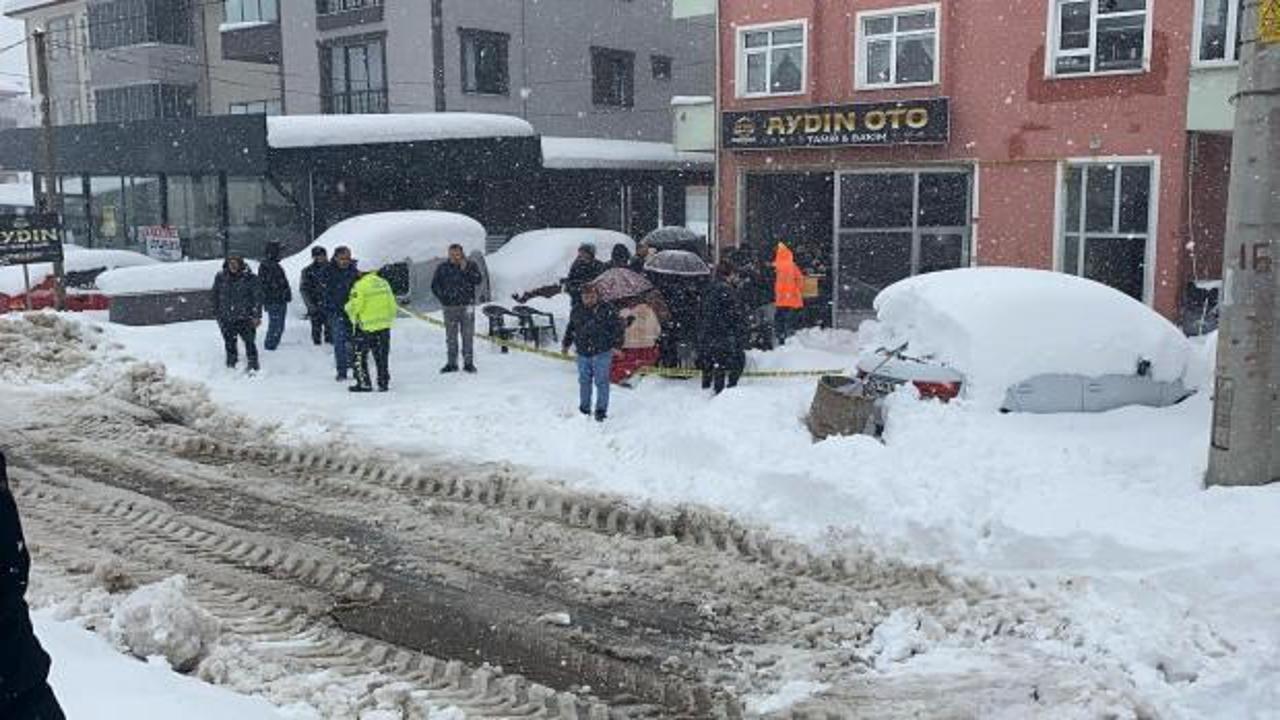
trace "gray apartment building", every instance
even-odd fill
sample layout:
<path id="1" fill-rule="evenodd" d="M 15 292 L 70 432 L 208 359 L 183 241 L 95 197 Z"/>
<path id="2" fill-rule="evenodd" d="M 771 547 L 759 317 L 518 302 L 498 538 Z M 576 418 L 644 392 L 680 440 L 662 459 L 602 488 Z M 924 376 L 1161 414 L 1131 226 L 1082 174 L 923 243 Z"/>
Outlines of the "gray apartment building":
<path id="1" fill-rule="evenodd" d="M 672 140 L 671 99 L 676 96 L 708 95 L 714 86 L 714 27 L 707 18 L 673 19 L 672 0 L 297 0 L 282 4 L 284 101 L 287 114 L 316 113 L 464 111 L 509 114 L 527 119 L 542 135 L 656 141 Z"/>

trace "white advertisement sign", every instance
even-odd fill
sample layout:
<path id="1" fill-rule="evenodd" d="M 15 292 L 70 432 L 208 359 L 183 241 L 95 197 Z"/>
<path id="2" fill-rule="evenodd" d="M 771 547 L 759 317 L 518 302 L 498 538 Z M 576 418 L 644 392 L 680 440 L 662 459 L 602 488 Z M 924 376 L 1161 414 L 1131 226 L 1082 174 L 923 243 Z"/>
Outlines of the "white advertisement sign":
<path id="1" fill-rule="evenodd" d="M 171 226 L 144 226 L 139 229 L 146 253 L 150 257 L 166 262 L 181 261 L 183 256 L 180 238 L 177 229 Z"/>

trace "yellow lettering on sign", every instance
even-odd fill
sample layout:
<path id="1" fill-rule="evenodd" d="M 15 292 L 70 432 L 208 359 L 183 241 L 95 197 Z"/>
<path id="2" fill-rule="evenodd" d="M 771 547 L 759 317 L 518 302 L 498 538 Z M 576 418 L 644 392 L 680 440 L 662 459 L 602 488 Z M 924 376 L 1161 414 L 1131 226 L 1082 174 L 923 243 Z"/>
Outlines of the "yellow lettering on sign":
<path id="1" fill-rule="evenodd" d="M 786 132 L 788 135 L 795 134 L 799 128 L 803 119 L 802 115 L 797 114 L 787 117 L 787 128 Z"/>
<path id="2" fill-rule="evenodd" d="M 1258 11 L 1259 15 L 1259 30 L 1258 37 L 1260 42 L 1265 44 L 1280 43 L 1280 0 L 1260 0 Z"/>
<path id="3" fill-rule="evenodd" d="M 822 115 L 816 114 L 806 114 L 804 117 L 804 132 L 807 134 L 815 134 L 821 132 L 823 128 L 823 119 Z"/>
<path id="4" fill-rule="evenodd" d="M 929 114 L 927 110 L 923 108 L 915 108 L 908 111 L 906 115 L 906 123 L 909 128 L 914 129 L 924 129 L 929 123 Z"/>
<path id="5" fill-rule="evenodd" d="M 896 108 L 886 112 L 886 116 L 888 117 L 890 126 L 894 129 L 901 129 L 903 118 L 907 111 L 902 108 Z"/>
<path id="6" fill-rule="evenodd" d="M 883 111 L 875 110 L 867 113 L 864 117 L 864 124 L 867 129 L 873 131 L 878 131 L 884 129 L 886 122 L 886 116 Z"/>
<path id="7" fill-rule="evenodd" d="M 772 116 L 767 120 L 766 135 L 779 135 L 786 134 L 786 131 L 783 118 L 780 116 Z"/>
<path id="8" fill-rule="evenodd" d="M 842 131 L 855 132 L 857 128 L 855 111 L 846 113 L 835 113 L 833 120 L 834 130 L 838 132 Z"/>

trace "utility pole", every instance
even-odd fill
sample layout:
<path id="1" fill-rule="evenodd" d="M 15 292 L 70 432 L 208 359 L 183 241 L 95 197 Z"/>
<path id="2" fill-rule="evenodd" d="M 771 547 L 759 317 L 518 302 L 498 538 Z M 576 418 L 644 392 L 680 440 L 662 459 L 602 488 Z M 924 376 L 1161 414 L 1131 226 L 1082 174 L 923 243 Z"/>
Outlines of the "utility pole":
<path id="1" fill-rule="evenodd" d="M 1280 256 L 1280 0 L 1246 0 L 1238 26 L 1242 41 L 1233 148 L 1227 231 L 1225 242 L 1217 369 L 1207 485 L 1261 485 L 1280 480 L 1280 313 L 1276 266 Z"/>
<path id="2" fill-rule="evenodd" d="M 53 111 L 49 77 L 47 36 L 44 30 L 35 30 L 33 36 L 37 74 L 37 89 L 41 97 L 40 103 L 42 126 L 41 138 L 42 156 L 41 168 L 42 188 L 39 198 L 39 208 L 42 213 L 60 216 L 62 211 L 60 195 L 57 190 L 57 175 L 54 134 Z M 60 259 L 53 264 L 55 280 L 54 288 L 55 306 L 58 311 L 66 310 L 64 262 Z"/>

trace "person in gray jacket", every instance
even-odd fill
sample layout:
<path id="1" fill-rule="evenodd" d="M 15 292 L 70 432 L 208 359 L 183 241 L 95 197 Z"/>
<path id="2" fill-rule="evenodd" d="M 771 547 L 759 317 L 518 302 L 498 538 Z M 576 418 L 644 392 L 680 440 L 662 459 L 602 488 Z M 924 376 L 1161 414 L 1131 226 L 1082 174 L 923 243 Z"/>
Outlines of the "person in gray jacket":
<path id="1" fill-rule="evenodd" d="M 441 369 L 442 374 L 458 371 L 459 335 L 464 363 L 463 369 L 470 374 L 477 371 L 474 362 L 474 343 L 476 291 L 483 281 L 478 265 L 466 259 L 462 245 L 454 244 L 449 247 L 449 259 L 437 267 L 432 283 L 432 290 L 444 309 L 444 318 L 446 326 L 447 362 Z"/>

